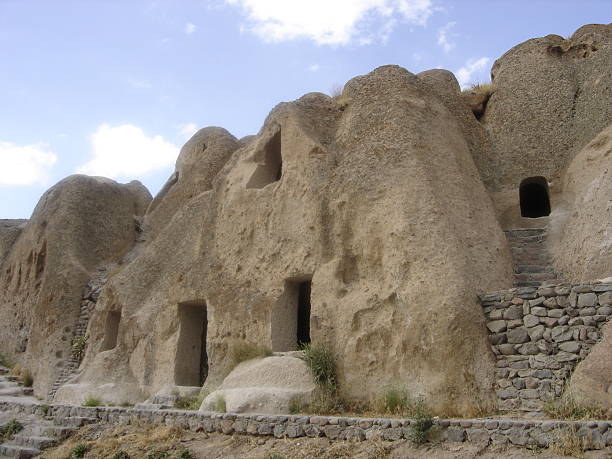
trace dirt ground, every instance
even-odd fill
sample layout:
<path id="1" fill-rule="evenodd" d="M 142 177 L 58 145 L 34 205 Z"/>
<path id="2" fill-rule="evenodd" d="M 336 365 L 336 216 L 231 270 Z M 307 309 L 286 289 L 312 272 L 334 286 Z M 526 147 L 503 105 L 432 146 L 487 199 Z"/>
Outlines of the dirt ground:
<path id="1" fill-rule="evenodd" d="M 476 457 L 489 459 L 506 458 L 512 459 L 527 458 L 555 458 L 566 457 L 550 450 L 533 451 L 512 446 L 494 445 L 480 445 L 464 443 L 432 443 L 420 446 L 404 440 L 395 442 L 371 441 L 357 442 L 333 441 L 323 438 L 274 439 L 241 435 L 228 436 L 220 434 L 195 433 L 174 428 L 146 425 L 117 427 L 94 425 L 83 428 L 60 446 L 46 451 L 42 457 L 48 459 L 65 459 L 71 457 L 71 453 L 77 445 L 86 445 L 88 450 L 84 457 L 88 459 L 109 458 L 119 459 L 138 458 L 154 459 L 171 458 L 203 458 L 303 459 L 318 458 L 327 459 L 354 458 L 358 459 L 407 458 L 459 459 Z M 591 451 L 573 456 L 594 459 L 612 459 L 612 448 L 604 451 Z"/>

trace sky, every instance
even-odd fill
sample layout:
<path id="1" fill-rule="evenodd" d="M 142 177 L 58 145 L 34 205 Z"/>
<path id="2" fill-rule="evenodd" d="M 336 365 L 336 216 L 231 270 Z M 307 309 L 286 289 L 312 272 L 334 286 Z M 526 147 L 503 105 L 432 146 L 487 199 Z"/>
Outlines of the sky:
<path id="1" fill-rule="evenodd" d="M 444 68 L 454 72 L 462 86 L 488 81 L 492 63 L 510 48 L 528 39 L 553 34 L 568 37 L 583 24 L 609 22 L 612 17 L 612 0 L 593 0 L 237 0 L 0 0 L 0 218 L 29 218 L 42 193 L 69 174 L 80 173 L 110 177 L 122 183 L 140 179 L 155 196 L 172 171 L 181 147 L 200 127 L 222 126 L 238 138 L 257 133 L 269 111 L 279 102 L 292 100 L 312 91 L 328 93 L 350 79 L 385 64 L 397 64 L 414 73 L 433 68 Z"/>

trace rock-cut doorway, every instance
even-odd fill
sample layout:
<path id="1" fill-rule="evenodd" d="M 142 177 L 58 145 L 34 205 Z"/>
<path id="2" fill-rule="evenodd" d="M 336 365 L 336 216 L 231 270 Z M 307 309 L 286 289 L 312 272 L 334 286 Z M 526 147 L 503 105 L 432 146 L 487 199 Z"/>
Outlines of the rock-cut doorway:
<path id="1" fill-rule="evenodd" d="M 522 181 L 519 188 L 520 208 L 522 217 L 533 218 L 548 216 L 551 211 L 548 184 L 545 178 L 540 176 L 527 178 Z"/>
<path id="2" fill-rule="evenodd" d="M 179 334 L 177 344 L 175 360 L 175 384 L 179 386 L 202 387 L 208 375 L 208 359 L 206 343 L 208 323 L 207 316 L 207 307 L 204 301 L 181 302 L 178 306 Z"/>

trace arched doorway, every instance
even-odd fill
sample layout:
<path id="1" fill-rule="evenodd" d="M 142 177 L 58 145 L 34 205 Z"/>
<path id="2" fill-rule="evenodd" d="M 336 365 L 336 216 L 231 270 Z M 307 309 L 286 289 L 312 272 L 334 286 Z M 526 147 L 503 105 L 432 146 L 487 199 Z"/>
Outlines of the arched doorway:
<path id="1" fill-rule="evenodd" d="M 548 216 L 551 211 L 548 188 L 548 184 L 545 178 L 540 176 L 527 178 L 522 181 L 520 185 L 519 191 L 521 214 L 522 217 L 533 218 Z"/>

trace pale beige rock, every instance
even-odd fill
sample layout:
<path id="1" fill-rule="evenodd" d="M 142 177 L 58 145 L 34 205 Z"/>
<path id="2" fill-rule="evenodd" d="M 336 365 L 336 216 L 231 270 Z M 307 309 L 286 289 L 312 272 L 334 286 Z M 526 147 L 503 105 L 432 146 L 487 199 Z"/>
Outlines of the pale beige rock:
<path id="1" fill-rule="evenodd" d="M 577 366 L 571 378 L 569 387 L 571 392 L 588 405 L 599 407 L 606 411 L 609 419 L 612 414 L 612 322 L 608 322 L 603 328 L 603 339 L 595 345 L 587 357 L 581 362 Z"/>
<path id="2" fill-rule="evenodd" d="M 86 355 L 84 370 L 73 383 L 93 385 L 108 381 L 138 386 L 146 398 L 168 385 L 194 385 L 196 378 L 182 372 L 188 355 L 197 366 L 196 354 L 185 353 L 181 311 L 184 307 L 206 308 L 208 376 L 203 390 L 215 390 L 229 370 L 229 354 L 234 343 L 244 340 L 274 346 L 273 332 L 291 317 L 286 296 L 298 281 L 312 279 L 311 338 L 316 342 L 327 342 L 337 355 L 341 388 L 348 397 L 376 397 L 386 382 L 401 380 L 415 395 L 424 395 L 436 410 L 471 410 L 492 404 L 493 359 L 476 293 L 510 286 L 512 275 L 506 240 L 494 217 L 494 211 L 473 162 L 465 132 L 477 128 L 477 122 L 458 96 L 444 103 L 430 85 L 401 68 L 390 65 L 348 82 L 340 104 L 323 94 L 309 94 L 292 103 L 280 104 L 268 117 L 259 135 L 233 154 L 212 184 L 212 190 L 175 201 L 176 214 L 138 256 L 107 283 L 90 324 L 92 343 Z M 107 318 L 112 311 L 121 311 L 116 348 L 102 350 Z M 472 120 L 458 122 L 445 103 L 462 115 Z M 197 353 L 198 343 L 194 337 L 190 348 Z M 158 206 L 164 206 L 165 197 L 158 199 Z"/>
<path id="3" fill-rule="evenodd" d="M 474 158 L 495 203 L 503 228 L 538 226 L 546 226 L 547 220 L 539 221 L 520 217 L 518 195 L 520 182 L 527 177 L 544 176 L 549 182 L 552 206 L 556 206 L 562 184 L 562 175 L 575 155 L 602 130 L 607 126 L 612 118 L 609 89 L 612 85 L 612 72 L 607 71 L 612 58 L 612 25 L 588 25 L 579 29 L 567 40 L 555 35 L 532 39 L 514 47 L 497 60 L 492 69 L 493 91 L 482 120 L 491 141 L 492 148 L 488 155 Z"/>
<path id="4" fill-rule="evenodd" d="M 612 270 L 612 123 L 590 142 L 572 161 L 564 177 L 563 192 L 559 204 L 553 211 L 554 220 L 550 226 L 550 238 L 555 256 L 555 263 L 567 279 L 580 282 L 588 281 L 608 276 Z"/>
<path id="5" fill-rule="evenodd" d="M 213 180 L 232 154 L 239 146 L 238 141 L 223 128 L 215 127 L 207 127 L 198 131 L 182 148 L 176 163 L 176 169 L 157 196 L 153 199 L 147 212 L 146 221 L 149 230 L 148 237 L 154 238 L 159 232 L 170 220 L 181 205 L 198 194 L 202 193 L 211 189 Z"/>
<path id="6" fill-rule="evenodd" d="M 20 219 L 14 220 L 8 220 L 4 219 L 0 221 L 0 264 L 2 260 L 8 253 L 17 238 L 21 233 L 27 222 L 27 220 Z"/>
<path id="7" fill-rule="evenodd" d="M 238 413 L 259 413 L 274 414 L 289 413 L 291 401 L 297 401 L 303 404 L 309 403 L 313 392 L 316 387 L 310 371 L 305 362 L 299 358 L 282 356 L 274 356 L 261 359 L 250 360 L 242 363 L 232 370 L 219 387 L 205 398 L 201 407 L 201 411 L 214 411 L 219 398 L 224 399 L 227 412 Z"/>
<path id="8" fill-rule="evenodd" d="M 44 397 L 70 354 L 71 337 L 79 314 L 82 291 L 98 266 L 115 261 L 131 248 L 136 237 L 135 212 L 144 207 L 147 191 L 137 181 L 125 186 L 105 178 L 76 175 L 64 179 L 44 194 L 23 230 L 14 243 L 7 257 L 1 261 L 0 272 L 0 350 L 33 374 L 35 395 Z"/>

